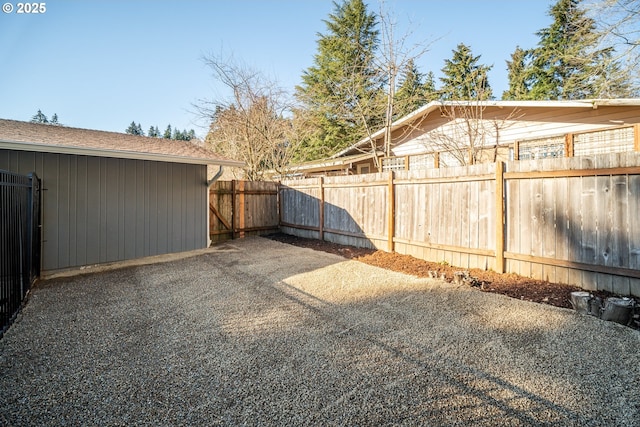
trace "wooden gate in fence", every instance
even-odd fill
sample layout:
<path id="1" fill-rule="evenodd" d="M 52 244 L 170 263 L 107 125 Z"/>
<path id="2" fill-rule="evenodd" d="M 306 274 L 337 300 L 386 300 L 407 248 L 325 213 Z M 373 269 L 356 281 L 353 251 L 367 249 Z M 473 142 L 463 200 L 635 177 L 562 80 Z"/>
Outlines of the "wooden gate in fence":
<path id="1" fill-rule="evenodd" d="M 212 241 L 218 241 L 244 237 L 245 235 L 262 234 L 278 231 L 279 225 L 277 193 L 278 195 L 278 182 L 256 182 L 232 180 L 234 181 L 216 181 L 210 189 L 209 201 L 210 219 L 210 237 Z"/>

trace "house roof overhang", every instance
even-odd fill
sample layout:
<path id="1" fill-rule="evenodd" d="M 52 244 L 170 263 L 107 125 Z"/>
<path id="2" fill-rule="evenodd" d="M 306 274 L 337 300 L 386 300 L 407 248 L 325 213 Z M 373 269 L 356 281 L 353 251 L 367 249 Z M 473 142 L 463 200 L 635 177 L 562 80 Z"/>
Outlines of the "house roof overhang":
<path id="1" fill-rule="evenodd" d="M 215 165 L 231 167 L 243 167 L 245 162 L 223 159 L 214 159 L 202 157 L 183 156 L 175 155 L 124 150 L 119 150 L 79 147 L 64 145 L 57 145 L 18 141 L 4 140 L 0 140 L 0 149 L 49 153 L 79 155 L 128 159 L 156 161 L 177 163 L 207 165 Z"/>
<path id="2" fill-rule="evenodd" d="M 167 162 L 189 164 L 229 166 L 230 167 L 241 167 L 246 164 L 240 161 L 229 159 L 209 150 L 203 146 L 192 141 L 178 141 L 97 130 L 85 129 L 4 119 L 0 119 L 0 149 L 60 154 L 65 154 Z"/>
<path id="3" fill-rule="evenodd" d="M 338 158 L 332 158 L 302 163 L 288 167 L 290 172 L 305 172 L 328 171 L 344 169 L 344 168 L 349 167 L 354 163 L 360 162 L 374 157 L 373 153 L 362 153 L 354 155 L 345 156 Z"/>
<path id="4" fill-rule="evenodd" d="M 500 108 L 575 108 L 596 109 L 601 106 L 640 106 L 640 99 L 636 98 L 630 99 L 600 99 L 565 101 L 504 101 L 500 100 L 492 101 L 433 101 L 397 120 L 391 124 L 391 131 L 396 130 L 428 115 L 433 112 L 438 111 L 444 108 L 476 106 Z M 380 139 L 384 136 L 385 130 L 384 128 L 377 131 L 370 136 L 362 139 L 354 144 L 331 156 L 331 158 L 337 158 L 349 155 L 356 150 L 362 151 L 361 147 L 371 144 L 371 140 L 376 140 Z"/>

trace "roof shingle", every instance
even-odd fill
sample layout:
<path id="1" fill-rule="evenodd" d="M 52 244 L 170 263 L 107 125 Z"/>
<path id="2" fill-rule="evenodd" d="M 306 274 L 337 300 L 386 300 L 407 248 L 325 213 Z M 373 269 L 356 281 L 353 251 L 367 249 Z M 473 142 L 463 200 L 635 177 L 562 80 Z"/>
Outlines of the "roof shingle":
<path id="1" fill-rule="evenodd" d="M 15 149 L 26 151 L 35 151 L 63 153 L 149 160 L 167 161 L 180 163 L 211 164 L 229 166 L 243 166 L 242 162 L 228 159 L 190 141 L 181 141 L 132 135 L 120 133 L 10 120 L 0 118 L 0 148 Z"/>

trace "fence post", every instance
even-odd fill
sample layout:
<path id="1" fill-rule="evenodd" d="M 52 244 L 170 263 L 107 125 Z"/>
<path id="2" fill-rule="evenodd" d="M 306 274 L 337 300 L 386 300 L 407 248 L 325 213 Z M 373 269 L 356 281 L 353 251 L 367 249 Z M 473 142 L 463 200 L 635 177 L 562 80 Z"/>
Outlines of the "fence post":
<path id="1" fill-rule="evenodd" d="M 31 285 L 40 274 L 40 246 L 41 242 L 40 231 L 40 178 L 33 172 L 28 175 L 31 185 L 29 191 L 28 229 L 29 235 L 28 239 L 29 247 L 29 264 L 30 272 L 29 279 Z"/>
<path id="2" fill-rule="evenodd" d="M 568 133 L 565 137 L 565 157 L 574 157 L 574 136 L 572 133 Z"/>
<path id="3" fill-rule="evenodd" d="M 395 221 L 395 206 L 394 183 L 394 171 L 390 169 L 389 173 L 388 184 L 388 225 L 388 252 L 394 252 L 395 248 L 394 247 Z"/>
<path id="4" fill-rule="evenodd" d="M 232 240 L 236 238 L 237 207 L 236 200 L 236 181 L 235 179 L 231 181 L 231 236 Z"/>
<path id="5" fill-rule="evenodd" d="M 634 126 L 634 149 L 636 152 L 640 152 L 640 123 L 636 123 Z"/>
<path id="6" fill-rule="evenodd" d="M 278 209 L 278 226 L 281 232 L 282 218 L 282 214 L 283 204 L 282 195 L 281 193 L 283 190 L 281 181 L 278 181 L 277 190 L 277 196 L 276 194 L 277 199 L 276 201 Z"/>
<path id="7" fill-rule="evenodd" d="M 495 209 L 496 221 L 495 219 L 496 237 L 496 242 L 495 257 L 496 255 L 495 268 L 496 272 L 500 273 L 504 273 L 504 249 L 505 233 L 504 210 L 504 162 L 496 162 L 496 189 L 495 193 L 496 200 Z"/>
<path id="8" fill-rule="evenodd" d="M 324 208 L 325 202 L 324 185 L 324 178 L 319 176 L 319 189 L 320 193 L 319 204 L 319 240 L 324 241 L 324 234 L 323 230 L 324 226 Z"/>
<path id="9" fill-rule="evenodd" d="M 239 195 L 238 211 L 239 217 L 239 238 L 244 238 L 245 236 L 245 181 L 240 179 L 239 184 L 239 189 L 238 187 Z"/>

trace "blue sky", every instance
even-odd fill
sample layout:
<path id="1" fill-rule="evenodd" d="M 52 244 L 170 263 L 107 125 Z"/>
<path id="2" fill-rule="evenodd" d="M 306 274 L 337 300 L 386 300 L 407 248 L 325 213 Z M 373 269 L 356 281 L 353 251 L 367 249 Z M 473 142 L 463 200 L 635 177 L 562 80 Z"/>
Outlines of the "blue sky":
<path id="1" fill-rule="evenodd" d="M 145 133 L 152 124 L 163 130 L 168 123 L 180 129 L 193 129 L 202 137 L 206 132 L 206 124 L 198 120 L 191 105 L 201 99 L 213 100 L 225 96 L 224 89 L 215 82 L 202 60 L 203 55 L 212 53 L 230 55 L 277 80 L 282 87 L 292 90 L 299 82 L 302 71 L 312 65 L 317 48 L 317 33 L 327 30 L 323 22 L 334 9 L 332 0 L 233 0 L 208 1 L 184 0 L 54 0 L 46 1 L 46 12 L 38 15 L 16 14 L 17 1 L 9 0 L 14 7 L 12 14 L 0 13 L 0 118 L 29 121 L 39 108 L 48 116 L 57 113 L 61 123 L 69 126 L 123 132 L 132 120 L 141 124 Z M 458 43 L 466 43 L 483 64 L 494 66 L 488 78 L 498 98 L 507 85 L 506 62 L 517 45 L 525 48 L 534 47 L 538 40 L 534 33 L 552 23 L 547 13 L 554 0 L 387 0 L 384 4 L 401 26 L 411 29 L 415 41 L 431 43 L 430 49 L 417 63 L 422 72 L 434 71 L 436 77 Z M 379 11 L 378 0 L 367 0 L 370 11 Z"/>

